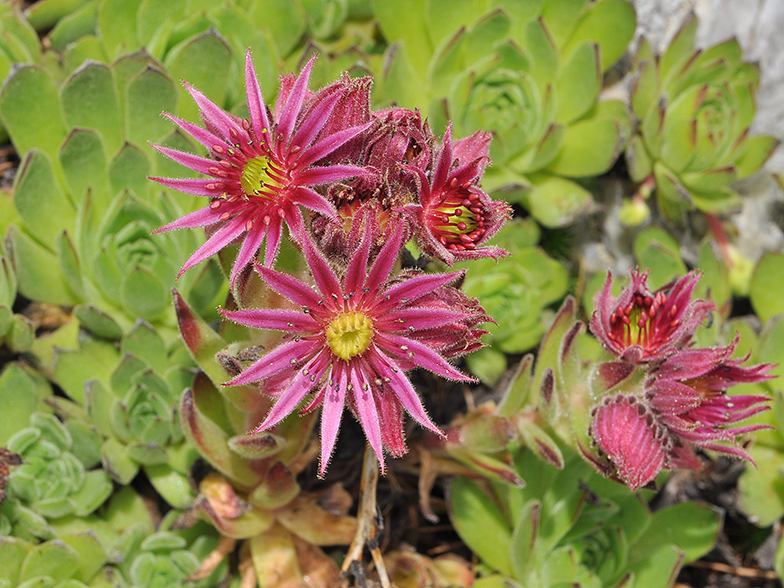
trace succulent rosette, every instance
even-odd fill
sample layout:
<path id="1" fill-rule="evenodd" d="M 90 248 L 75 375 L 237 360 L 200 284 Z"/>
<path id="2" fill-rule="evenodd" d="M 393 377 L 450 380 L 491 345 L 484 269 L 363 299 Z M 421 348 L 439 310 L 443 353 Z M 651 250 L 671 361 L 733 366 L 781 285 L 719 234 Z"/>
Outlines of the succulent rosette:
<path id="1" fill-rule="evenodd" d="M 646 191 L 655 186 L 658 206 L 665 215 L 674 220 L 680 220 L 684 212 L 694 209 L 713 214 L 726 212 L 740 206 L 740 197 L 731 187 L 732 183 L 758 171 L 779 143 L 774 137 L 766 135 L 751 136 L 750 129 L 756 110 L 756 96 L 759 85 L 758 65 L 745 62 L 737 40 L 732 39 L 704 50 L 695 50 L 694 43 L 698 21 L 692 14 L 662 55 L 654 55 L 647 41 L 641 42 L 636 61 L 631 101 L 632 110 L 640 122 L 637 133 L 629 145 L 626 156 L 629 171 L 633 180 L 644 183 Z"/>
<path id="2" fill-rule="evenodd" d="M 10 502 L 15 502 L 14 534 L 21 537 L 45 536 L 46 524 L 40 519 L 55 520 L 71 515 L 86 516 L 96 510 L 112 494 L 112 485 L 108 475 L 104 470 L 94 468 L 100 463 L 98 439 L 74 427 L 70 430 L 54 416 L 40 413 L 33 413 L 30 418 L 30 425 L 14 434 L 8 442 L 8 450 L 21 456 L 23 462 L 10 473 L 6 490 Z M 82 434 L 75 438 L 71 431 Z"/>
<path id="3" fill-rule="evenodd" d="M 364 237 L 342 277 L 338 277 L 308 238 L 303 241 L 303 250 L 318 289 L 315 293 L 308 285 L 288 275 L 257 265 L 258 272 L 270 287 L 301 307 L 301 311 L 274 309 L 249 309 L 223 313 L 227 318 L 254 328 L 279 330 L 289 333 L 283 342 L 226 384 L 232 386 L 262 381 L 262 389 L 278 395 L 277 402 L 256 431 L 268 429 L 281 421 L 315 390 L 306 411 L 322 404 L 321 429 L 321 475 L 325 472 L 334 447 L 344 408 L 349 406 L 364 428 L 368 441 L 384 469 L 384 450 L 398 457 L 406 452 L 402 428 L 404 410 L 419 423 L 436 434 L 443 434 L 427 414 L 417 393 L 403 371 L 420 366 L 451 380 L 473 381 L 449 364 L 444 356 L 455 356 L 474 349 L 482 332 L 465 328 L 487 319 L 481 307 L 469 300 L 451 307 L 434 303 L 430 296 L 460 277 L 462 273 L 407 275 L 402 279 L 389 282 L 390 273 L 403 244 L 403 225 L 399 224 L 372 264 L 368 266 L 373 230 L 373 223 L 366 223 Z M 467 335 L 457 349 L 453 343 L 459 334 Z M 265 389 L 264 380 L 273 382 Z"/>
<path id="4" fill-rule="evenodd" d="M 431 115 L 435 128 L 452 119 L 456 134 L 467 135 L 480 128 L 493 134 L 495 140 L 490 148 L 493 167 L 488 170 L 484 188 L 492 193 L 498 190 L 510 201 L 523 204 L 540 223 L 551 227 L 567 225 L 592 208 L 591 194 L 572 179 L 601 174 L 608 170 L 623 149 L 631 130 L 630 118 L 623 103 L 612 100 L 598 101 L 603 74 L 622 53 L 634 30 L 635 20 L 633 8 L 624 2 L 585 3 L 578 8 L 555 0 L 537 16 L 531 13 L 527 19 L 502 9 L 496 9 L 452 32 L 436 52 L 429 68 L 436 97 Z M 602 34 L 585 32 L 589 22 L 596 24 L 605 18 L 614 25 Z"/>
<path id="5" fill-rule="evenodd" d="M 661 470 L 678 468 L 699 469 L 703 464 L 694 452 L 698 447 L 751 460 L 738 441 L 741 435 L 768 427 L 762 424 L 738 424 L 756 414 L 770 409 L 769 397 L 757 395 L 729 395 L 726 390 L 735 384 L 760 382 L 770 378 L 766 373 L 773 367 L 769 363 L 743 367 L 744 360 L 730 359 L 737 343 L 737 339 L 729 346 L 721 348 L 680 350 L 649 371 L 634 388 L 608 394 L 591 412 L 590 434 L 594 439 L 600 454 L 609 461 L 609 472 L 634 490 L 650 483 Z M 639 377 L 631 367 L 621 368 L 604 364 L 598 368 L 606 373 L 625 374 L 630 380 Z"/>
<path id="6" fill-rule="evenodd" d="M 202 157 L 161 146 L 157 147 L 163 154 L 183 165 L 211 177 L 191 179 L 152 178 L 165 186 L 191 194 L 209 198 L 209 205 L 162 227 L 159 232 L 182 228 L 209 227 L 210 236 L 183 265 L 180 274 L 237 240 L 243 241 L 231 270 L 232 283 L 239 272 L 254 259 L 266 238 L 265 264 L 271 266 L 278 252 L 284 225 L 288 226 L 294 239 L 301 239 L 304 226 L 300 205 L 328 216 L 334 216 L 334 207 L 313 187 L 363 174 L 362 168 L 350 165 L 313 166 L 319 161 L 366 129 L 367 124 L 346 128 L 324 136 L 321 131 L 327 119 L 333 114 L 342 93 L 330 91 L 325 95 L 309 95 L 308 82 L 314 59 L 309 61 L 296 79 L 283 77 L 272 119 L 267 111 L 248 51 L 245 68 L 247 100 L 251 120 L 240 120 L 220 108 L 196 89 L 186 86 L 201 110 L 205 124 L 203 128 L 170 115 L 166 115 L 208 150 L 209 157 Z M 312 109 L 305 108 L 308 98 L 316 103 Z"/>
<path id="7" fill-rule="evenodd" d="M 697 272 L 692 272 L 680 279 L 651 292 L 647 286 L 648 270 L 640 273 L 639 269 L 632 273 L 630 283 L 617 298 L 611 296 L 612 276 L 609 271 L 603 288 L 595 295 L 596 308 L 591 319 L 591 330 L 609 352 L 630 363 L 653 362 L 663 359 L 688 344 L 694 332 L 709 316 L 714 307 L 712 301 L 690 300 L 700 276 Z"/>

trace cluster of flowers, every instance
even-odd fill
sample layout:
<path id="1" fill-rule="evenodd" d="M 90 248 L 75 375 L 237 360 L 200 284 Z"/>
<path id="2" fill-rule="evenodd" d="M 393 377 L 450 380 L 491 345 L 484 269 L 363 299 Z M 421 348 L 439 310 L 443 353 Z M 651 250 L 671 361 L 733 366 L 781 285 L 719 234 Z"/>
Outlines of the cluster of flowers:
<path id="1" fill-rule="evenodd" d="M 714 308 L 711 302 L 691 298 L 700 275 L 694 272 L 654 292 L 649 291 L 647 284 L 648 272 L 635 271 L 630 282 L 617 299 L 611 296 L 612 277 L 609 273 L 604 288 L 596 295 L 596 308 L 591 321 L 591 330 L 616 360 L 598 364 L 594 369 L 594 383 L 602 392 L 602 398 L 591 414 L 590 434 L 596 443 L 598 455 L 587 448 L 582 448 L 585 456 L 601 471 L 636 489 L 650 483 L 661 470 L 678 468 L 699 469 L 702 463 L 695 453 L 695 448 L 703 448 L 750 459 L 738 442 L 738 436 L 767 426 L 758 424 L 737 425 L 753 415 L 770 408 L 767 397 L 751 395 L 727 395 L 727 389 L 734 384 L 759 382 L 770 378 L 766 373 L 773 366 L 766 364 L 744 367 L 746 359 L 731 359 L 738 340 L 723 348 L 693 348 L 693 334 Z"/>
<path id="2" fill-rule="evenodd" d="M 208 177 L 197 179 L 153 178 L 165 186 L 208 199 L 208 205 L 175 221 L 159 230 L 205 227 L 209 239 L 185 262 L 182 273 L 231 244 L 241 244 L 230 275 L 231 285 L 253 264 L 265 283 L 292 303 L 286 308 L 253 308 L 223 312 L 225 317 L 249 327 L 284 331 L 284 340 L 226 385 L 260 382 L 262 391 L 279 398 L 256 432 L 273 427 L 309 397 L 305 412 L 321 405 L 321 475 L 325 473 L 346 404 L 358 419 L 384 470 L 384 450 L 397 457 L 406 452 L 402 424 L 405 411 L 422 425 L 440 435 L 404 371 L 420 366 L 448 379 L 472 381 L 446 361 L 480 348 L 481 324 L 490 320 L 480 305 L 457 289 L 464 272 L 431 274 L 399 269 L 398 259 L 405 244 L 414 237 L 421 251 L 452 265 L 456 261 L 504 255 L 502 250 L 485 244 L 510 216 L 507 204 L 492 201 L 479 185 L 488 161 L 489 133 L 480 132 L 453 142 L 449 128 L 440 142 L 417 112 L 398 108 L 374 112 L 370 108 L 371 80 L 343 77 L 315 93 L 308 89 L 313 58 L 297 77 L 284 75 L 273 111 L 265 106 L 249 53 L 246 60 L 246 88 L 249 119 L 240 119 L 218 107 L 194 88 L 186 86 L 201 110 L 203 127 L 168 117 L 207 149 L 208 158 L 157 146 L 164 155 Z M 272 269 L 286 228 L 307 262 L 315 288 L 294 276 Z M 255 262 L 266 238 L 264 264 Z"/>

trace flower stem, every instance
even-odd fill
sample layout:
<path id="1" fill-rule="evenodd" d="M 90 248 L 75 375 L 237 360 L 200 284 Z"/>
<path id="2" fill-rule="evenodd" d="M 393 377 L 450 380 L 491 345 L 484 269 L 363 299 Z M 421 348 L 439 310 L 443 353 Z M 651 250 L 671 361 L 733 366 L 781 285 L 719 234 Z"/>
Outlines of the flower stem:
<path id="1" fill-rule="evenodd" d="M 377 531 L 375 522 L 377 507 L 376 497 L 378 477 L 378 461 L 372 448 L 367 443 L 364 458 L 360 487 L 360 503 L 358 513 L 358 522 L 356 535 L 349 548 L 340 572 L 345 576 L 353 568 L 356 561 L 361 564 L 363 548 L 367 545 L 377 570 L 382 588 L 392 588 L 377 541 Z"/>

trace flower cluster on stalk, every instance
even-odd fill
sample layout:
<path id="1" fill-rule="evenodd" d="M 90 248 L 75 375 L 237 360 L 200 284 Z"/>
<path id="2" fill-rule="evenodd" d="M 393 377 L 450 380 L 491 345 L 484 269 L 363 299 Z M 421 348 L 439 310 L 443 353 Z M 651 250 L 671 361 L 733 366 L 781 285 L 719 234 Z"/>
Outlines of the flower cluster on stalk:
<path id="1" fill-rule="evenodd" d="M 370 106 L 371 80 L 341 77 L 316 93 L 307 88 L 314 59 L 310 59 L 298 76 L 283 76 L 274 109 L 266 108 L 248 51 L 245 74 L 249 121 L 224 111 L 194 88 L 186 86 L 201 110 L 203 127 L 169 116 L 172 121 L 207 149 L 206 157 L 157 146 L 164 155 L 204 175 L 197 179 L 152 178 L 165 186 L 208 199 L 205 207 L 170 223 L 158 230 L 204 227 L 209 237 L 184 264 L 181 273 L 232 244 L 240 245 L 230 275 L 232 286 L 251 264 L 266 285 L 287 300 L 285 308 L 247 308 L 222 312 L 228 319 L 253 328 L 283 331 L 282 341 L 225 385 L 233 386 L 259 382 L 262 390 L 278 399 L 256 431 L 268 430 L 305 402 L 304 412 L 321 406 L 321 475 L 325 471 L 335 444 L 344 408 L 348 407 L 361 424 L 383 470 L 385 451 L 396 457 L 406 453 L 402 421 L 406 412 L 425 428 L 441 435 L 405 372 L 418 366 L 450 380 L 473 381 L 447 361 L 480 348 L 481 324 L 490 320 L 478 302 L 460 291 L 463 272 L 435 274 L 400 268 L 399 257 L 409 239 L 415 239 L 421 251 L 451 266 L 456 261 L 505 255 L 503 250 L 486 244 L 511 214 L 507 203 L 492 201 L 480 186 L 488 162 L 489 134 L 482 132 L 454 141 L 449 128 L 440 140 L 416 111 L 397 108 L 373 112 Z M 286 230 L 301 252 L 310 272 L 305 279 L 272 269 Z"/>
<path id="2" fill-rule="evenodd" d="M 767 397 L 758 395 L 729 395 L 727 389 L 736 384 L 760 382 L 771 377 L 766 374 L 773 367 L 767 364 L 743 366 L 747 359 L 731 359 L 738 340 L 725 347 L 694 348 L 694 331 L 708 318 L 713 307 L 712 302 L 691 298 L 699 276 L 695 271 L 652 293 L 647 286 L 648 273 L 635 271 L 630 283 L 616 299 L 610 295 L 612 277 L 609 273 L 604 288 L 596 295 L 596 307 L 590 324 L 593 333 L 616 359 L 598 364 L 594 369 L 593 384 L 600 397 L 591 412 L 590 433 L 596 448 L 582 448 L 585 455 L 597 468 L 635 489 L 650 484 L 661 470 L 678 468 L 697 469 L 703 464 L 694 451 L 701 448 L 750 459 L 738 440 L 740 435 L 766 427 L 760 424 L 739 424 L 752 416 L 770 408 Z"/>

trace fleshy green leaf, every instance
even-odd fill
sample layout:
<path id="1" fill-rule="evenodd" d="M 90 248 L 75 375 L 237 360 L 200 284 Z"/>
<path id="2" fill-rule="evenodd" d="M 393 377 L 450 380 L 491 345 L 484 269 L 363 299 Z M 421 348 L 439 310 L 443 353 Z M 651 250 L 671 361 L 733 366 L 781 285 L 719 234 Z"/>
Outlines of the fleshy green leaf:
<path id="1" fill-rule="evenodd" d="M 69 188 L 76 202 L 81 201 L 87 191 L 91 190 L 95 199 L 103 201 L 108 199 L 109 193 L 106 172 L 106 158 L 100 135 L 95 131 L 88 129 L 73 129 L 64 142 L 59 152 L 59 160 L 63 168 Z M 68 229 L 72 228 L 74 224 L 69 224 Z"/>
<path id="2" fill-rule="evenodd" d="M 139 468 L 139 464 L 129 456 L 124 445 L 112 437 L 106 440 L 101 449 L 102 460 L 104 470 L 116 481 L 122 485 L 128 485 L 138 472 Z"/>
<path id="3" fill-rule="evenodd" d="M 10 252 L 12 257 L 18 281 L 18 289 L 21 294 L 32 300 L 47 302 L 58 305 L 71 306 L 79 302 L 67 286 L 64 279 L 57 269 L 59 265 L 55 255 L 34 241 L 15 226 L 11 226 L 8 233 L 8 241 L 11 246 Z"/>
<path id="4" fill-rule="evenodd" d="M 555 118 L 556 122 L 567 123 L 574 121 L 588 112 L 595 103 L 602 85 L 602 76 L 600 68 L 600 58 L 598 46 L 592 43 L 582 43 L 572 54 L 559 71 L 555 84 L 557 95 L 561 98 L 558 103 L 558 110 Z"/>
<path id="5" fill-rule="evenodd" d="M 625 140 L 619 124 L 615 121 L 607 118 L 596 118 L 578 122 L 567 127 L 563 142 L 563 147 L 554 160 L 548 165 L 547 170 L 557 174 L 569 177 L 586 177 L 599 175 L 609 170 L 621 152 Z"/>
<path id="6" fill-rule="evenodd" d="M 148 65 L 128 81 L 125 90 L 126 111 L 125 126 L 126 136 L 131 143 L 142 146 L 146 146 L 148 142 L 160 142 L 171 130 L 171 123 L 160 115 L 164 112 L 173 113 L 177 109 L 177 89 L 170 77 L 156 67 Z M 186 78 L 202 91 L 207 88 L 199 85 L 199 80 Z M 183 75 L 191 72 L 182 72 Z"/>
<path id="7" fill-rule="evenodd" d="M 122 279 L 121 299 L 127 312 L 137 315 L 147 320 L 154 320 L 159 318 L 169 305 L 169 299 L 167 287 L 162 280 L 147 268 L 142 266 L 136 266 Z"/>
<path id="8" fill-rule="evenodd" d="M 14 191 L 14 204 L 30 233 L 51 250 L 55 251 L 56 236 L 63 230 L 71 228 L 75 221 L 75 209 L 65 193 L 61 189 L 49 156 L 39 149 L 34 149 L 27 154 L 16 177 Z"/>
<path id="9" fill-rule="evenodd" d="M 77 569 L 79 564 L 77 552 L 62 541 L 49 541 L 32 548 L 25 558 L 20 571 L 19 580 L 22 583 L 32 578 L 40 576 L 48 576 L 56 578 L 69 578 Z"/>
<path id="10" fill-rule="evenodd" d="M 465 542 L 485 563 L 506 576 L 512 576 L 512 562 L 509 548 L 512 538 L 511 526 L 493 500 L 474 482 L 466 478 L 455 478 L 450 485 L 449 498 L 450 517 L 455 528 Z"/>
<path id="11" fill-rule="evenodd" d="M 593 203 L 591 193 L 574 182 L 561 177 L 541 174 L 532 178 L 534 185 L 525 197 L 527 209 L 543 226 L 554 227 L 564 226 L 573 222 L 579 217 L 589 211 Z"/>
<path id="12" fill-rule="evenodd" d="M 118 0 L 111 2 L 104 2 L 100 4 L 98 19 L 98 29 L 108 57 L 112 59 L 120 55 L 130 53 L 138 49 L 142 45 L 137 38 L 136 19 L 142 0 Z"/>
<path id="13" fill-rule="evenodd" d="M 606 71 L 622 56 L 633 36 L 636 28 L 636 19 L 634 5 L 624 0 L 601 0 L 590 7 L 578 23 L 567 45 L 563 50 L 563 55 L 568 55 L 586 41 L 598 44 L 601 50 L 601 70 Z"/>
<path id="14" fill-rule="evenodd" d="M 745 153 L 734 163 L 739 180 L 756 173 L 769 158 L 779 145 L 779 141 L 773 137 L 768 135 L 759 135 L 748 139 Z"/>
<path id="15" fill-rule="evenodd" d="M 281 57 L 288 56 L 301 39 L 306 30 L 306 24 L 302 8 L 299 3 L 288 0 L 268 0 L 254 3 L 249 15 L 259 27 L 267 28 L 274 39 Z"/>
<path id="16" fill-rule="evenodd" d="M 84 304 L 74 307 L 74 313 L 80 322 L 81 326 L 96 336 L 112 340 L 117 340 L 121 338 L 123 333 L 122 329 L 116 321 L 108 314 L 91 304 Z"/>
<path id="17" fill-rule="evenodd" d="M 84 36 L 94 34 L 96 30 L 97 18 L 97 5 L 92 2 L 87 2 L 77 9 L 69 13 L 59 20 L 51 31 L 47 36 L 53 48 L 59 51 L 63 51 L 66 46 L 77 41 Z"/>
<path id="18" fill-rule="evenodd" d="M 166 57 L 166 64 L 173 78 L 186 80 L 219 106 L 224 106 L 232 58 L 230 46 L 214 29 L 204 33 L 193 39 L 189 39 L 174 47 Z M 181 117 L 191 121 L 199 121 L 199 109 L 185 88 L 181 86 L 178 90 L 177 112 Z"/>
<path id="19" fill-rule="evenodd" d="M 37 385 L 30 373 L 19 363 L 12 362 L 6 364 L 0 376 L 0 413 L 4 415 L 0 422 L 0 446 L 4 446 L 12 436 L 20 430 L 28 426 L 30 416 L 40 409 L 39 405 L 44 398 L 51 395 L 51 391 Z"/>
<path id="20" fill-rule="evenodd" d="M 96 130 L 102 138 L 108 156 L 119 148 L 122 138 L 121 118 L 112 70 L 106 64 L 88 61 L 71 75 L 62 86 L 60 93 L 62 107 L 67 125 L 71 127 L 82 127 Z"/>
<path id="21" fill-rule="evenodd" d="M 717 539 L 721 524 L 721 517 L 719 513 L 708 506 L 690 502 L 685 502 L 664 508 L 654 513 L 650 525 L 642 537 L 634 546 L 635 551 L 642 554 L 647 553 L 653 553 L 657 547 L 671 543 L 675 545 L 684 555 L 686 562 L 691 562 L 708 553 L 713 547 Z"/>
<path id="22" fill-rule="evenodd" d="M 388 2 L 384 0 L 373 0 L 374 12 L 380 28 L 384 37 L 390 45 L 402 41 L 405 46 L 405 51 L 419 78 L 425 79 L 427 68 L 434 50 L 430 44 L 427 28 L 426 9 L 426 3 L 415 0 L 403 0 L 396 2 Z M 400 16 L 406 14 L 406 19 Z"/>
<path id="23" fill-rule="evenodd" d="M 756 465 L 745 470 L 738 481 L 738 486 L 741 510 L 759 527 L 767 527 L 784 515 L 784 476 L 781 471 L 784 466 L 784 457 L 780 450 L 756 445 L 750 449 L 750 454 Z"/>
<path id="24" fill-rule="evenodd" d="M 57 151 L 67 132 L 61 109 L 57 87 L 49 74 L 38 66 L 22 66 L 12 71 L 5 83 L 0 94 L 0 115 L 18 153 L 25 154 L 32 148 L 36 147 L 43 150 L 52 158 L 56 157 Z M 29 96 L 36 96 L 35 100 L 31 100 Z"/>
<path id="25" fill-rule="evenodd" d="M 773 252 L 765 252 L 759 262 L 753 274 L 750 289 L 750 297 L 753 308 L 764 324 L 773 316 L 784 312 L 784 299 L 781 295 L 781 285 L 784 278 L 784 254 Z"/>

